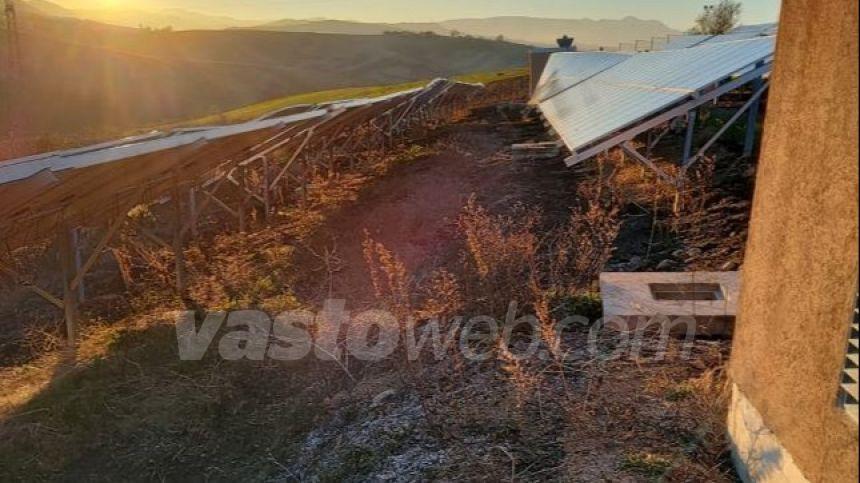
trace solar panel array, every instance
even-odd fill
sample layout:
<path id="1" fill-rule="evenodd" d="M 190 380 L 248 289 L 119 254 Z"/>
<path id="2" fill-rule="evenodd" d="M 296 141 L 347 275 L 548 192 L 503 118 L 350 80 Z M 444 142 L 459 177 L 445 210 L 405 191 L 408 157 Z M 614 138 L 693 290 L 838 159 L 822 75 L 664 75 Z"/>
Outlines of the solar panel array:
<path id="1" fill-rule="evenodd" d="M 481 85 L 437 79 L 424 87 L 369 99 L 350 99 L 296 109 L 302 112 L 282 110 L 253 121 L 232 125 L 183 129 L 149 134 L 71 150 L 49 153 L 0 162 L 0 241 L 9 246 L 19 245 L 36 238 L 50 236 L 59 222 L 73 226 L 89 226 L 120 215 L 136 204 L 154 201 L 170 194 L 177 183 L 202 185 L 227 176 L 240 164 L 258 161 L 270 153 L 301 150 L 311 136 L 324 142 L 329 149 L 338 140 L 345 143 L 350 132 L 360 131 L 368 136 L 390 136 L 402 132 L 415 122 L 429 117 L 430 113 L 467 98 L 480 90 Z M 279 167 L 285 175 L 292 166 Z"/>
<path id="2" fill-rule="evenodd" d="M 713 37 L 710 35 L 680 35 L 682 36 L 673 37 L 663 46 L 661 50 L 674 50 L 688 48 L 696 46 Z"/>
<path id="3" fill-rule="evenodd" d="M 537 103 L 545 101 L 603 71 L 628 59 L 632 54 L 604 52 L 565 52 L 552 55 L 549 60 L 536 87 L 532 102 Z"/>
<path id="4" fill-rule="evenodd" d="M 658 113 L 696 97 L 702 92 L 772 59 L 775 47 L 775 36 L 757 37 L 752 39 L 720 42 L 680 49 L 634 54 L 561 92 L 538 103 L 544 116 L 567 146 L 574 154 L 645 120 Z M 557 62 L 567 64 L 569 68 L 556 67 L 556 71 L 565 73 L 565 78 L 572 77 L 571 72 L 575 71 L 577 62 L 574 56 L 559 57 Z M 546 79 L 545 84 L 552 85 L 551 79 Z"/>
<path id="5" fill-rule="evenodd" d="M 0 185 L 26 179 L 45 169 L 53 173 L 69 170 L 81 169 L 186 146 L 199 142 L 209 142 L 264 130 L 280 126 L 323 117 L 328 113 L 324 110 L 316 110 L 289 116 L 222 127 L 198 128 L 185 130 L 181 129 L 167 133 L 157 133 L 71 150 L 38 155 L 0 163 Z"/>
<path id="6" fill-rule="evenodd" d="M 762 24 L 738 27 L 725 34 L 719 35 L 684 35 L 671 37 L 667 43 L 661 46 L 655 46 L 655 50 L 675 50 L 716 43 L 727 42 L 738 40 L 746 40 L 761 37 L 773 36 L 777 34 L 778 26 L 775 22 L 774 23 Z"/>

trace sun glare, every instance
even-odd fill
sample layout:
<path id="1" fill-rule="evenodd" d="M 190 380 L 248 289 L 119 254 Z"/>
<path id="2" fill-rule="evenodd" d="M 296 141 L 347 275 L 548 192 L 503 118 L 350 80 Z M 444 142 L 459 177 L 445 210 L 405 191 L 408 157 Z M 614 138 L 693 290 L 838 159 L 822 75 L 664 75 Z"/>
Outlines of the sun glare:
<path id="1" fill-rule="evenodd" d="M 128 8 L 137 7 L 140 2 L 136 0 L 66 0 L 65 2 L 57 2 L 66 8 L 86 10 L 104 10 L 108 9 L 112 10 L 116 10 L 124 8 Z"/>
<path id="2" fill-rule="evenodd" d="M 108 8 L 113 9 L 123 7 L 127 7 L 130 2 L 122 0 L 98 0 L 97 3 L 103 8 Z"/>

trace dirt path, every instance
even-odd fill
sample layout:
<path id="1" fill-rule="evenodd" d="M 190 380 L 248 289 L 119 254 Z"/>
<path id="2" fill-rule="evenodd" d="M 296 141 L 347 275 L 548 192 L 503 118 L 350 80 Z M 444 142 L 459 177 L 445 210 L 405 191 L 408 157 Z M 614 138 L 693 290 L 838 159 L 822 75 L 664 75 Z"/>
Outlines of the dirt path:
<path id="1" fill-rule="evenodd" d="M 331 280 L 331 296 L 348 300 L 348 306 L 361 307 L 373 304 L 374 298 L 362 245 L 366 234 L 396 254 L 405 265 L 409 273 L 420 279 L 458 255 L 461 244 L 456 225 L 457 219 L 470 197 L 475 196 L 478 202 L 494 211 L 509 210 L 515 203 L 542 204 L 541 196 L 558 199 L 572 193 L 574 185 L 570 173 L 564 173 L 558 163 L 514 162 L 510 154 L 510 144 L 529 139 L 534 127 L 531 123 L 482 124 L 467 122 L 437 142 L 432 155 L 398 166 L 363 192 L 359 200 L 340 211 L 320 230 L 311 245 L 316 257 L 323 253 L 333 253 L 336 267 Z M 556 209 L 565 207 L 565 203 L 555 203 Z"/>

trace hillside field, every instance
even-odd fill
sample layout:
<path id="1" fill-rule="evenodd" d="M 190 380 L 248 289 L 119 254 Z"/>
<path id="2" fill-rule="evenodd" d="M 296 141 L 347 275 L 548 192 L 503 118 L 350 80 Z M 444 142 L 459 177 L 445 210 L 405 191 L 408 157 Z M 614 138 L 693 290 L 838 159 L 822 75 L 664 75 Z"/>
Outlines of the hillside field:
<path id="1" fill-rule="evenodd" d="M 0 77 L 0 91 L 7 108 L 12 101 L 19 120 L 17 129 L 27 140 L 53 138 L 56 145 L 66 137 L 85 137 L 202 117 L 285 96 L 335 89 L 387 85 L 478 72 L 496 71 L 524 65 L 527 47 L 506 42 L 409 34 L 364 36 L 229 30 L 169 32 L 109 26 L 92 22 L 34 16 L 21 16 L 22 76 L 13 99 L 8 75 Z M 5 31 L 0 29 L 0 57 L 6 58 L 8 45 Z M 11 109 L 1 109 L 0 130 L 7 131 Z"/>
<path id="2" fill-rule="evenodd" d="M 225 124 L 248 121 L 284 108 L 306 104 L 316 104 L 346 99 L 365 98 L 377 97 L 426 85 L 430 79 L 398 84 L 364 87 L 353 87 L 305 93 L 281 97 L 261 102 L 224 112 L 165 127 L 186 127 Z M 453 79 L 464 82 L 481 83 L 486 83 L 506 80 L 524 76 L 527 72 L 522 68 L 514 68 L 500 71 L 484 72 L 452 76 Z"/>

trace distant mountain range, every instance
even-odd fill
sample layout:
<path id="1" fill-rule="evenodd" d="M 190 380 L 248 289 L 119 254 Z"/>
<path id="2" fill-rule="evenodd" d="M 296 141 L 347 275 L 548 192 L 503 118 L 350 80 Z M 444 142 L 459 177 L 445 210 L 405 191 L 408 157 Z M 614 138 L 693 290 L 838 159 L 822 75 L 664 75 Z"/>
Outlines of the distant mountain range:
<path id="1" fill-rule="evenodd" d="M 390 31 L 426 32 L 431 31 L 441 35 L 466 35 L 487 38 L 503 37 L 514 42 L 538 46 L 554 45 L 556 38 L 564 34 L 575 37 L 578 45 L 589 47 L 605 46 L 611 47 L 623 42 L 627 43 L 681 33 L 656 20 L 644 20 L 633 17 L 618 19 L 567 19 L 520 17 L 500 17 L 469 19 L 456 19 L 439 22 L 419 23 L 373 23 L 331 19 L 284 19 L 275 21 L 253 20 L 243 20 L 180 9 L 150 11 L 138 9 L 68 10 L 46 0 L 28 0 L 21 4 L 27 8 L 46 15 L 71 17 L 93 20 L 114 25 L 160 29 L 169 27 L 175 30 L 215 30 L 235 28 L 292 32 L 325 33 L 357 35 L 377 35 Z"/>
<path id="2" fill-rule="evenodd" d="M 218 30 L 232 28 L 245 28 L 255 26 L 265 22 L 261 20 L 242 20 L 230 17 L 211 15 L 183 9 L 163 9 L 155 11 L 132 8 L 121 8 L 74 10 L 68 9 L 47 0 L 18 0 L 18 6 L 23 12 L 58 17 L 85 19 L 118 26 L 131 27 L 146 27 L 154 29 L 171 28 L 177 30 Z"/>
<path id="3" fill-rule="evenodd" d="M 591 47 L 605 46 L 610 47 L 622 42 L 632 42 L 681 33 L 656 20 L 643 20 L 633 17 L 628 17 L 618 20 L 558 19 L 523 17 L 493 17 L 477 19 L 457 19 L 434 23 L 398 23 L 392 24 L 355 22 L 323 19 L 301 20 L 288 19 L 259 25 L 255 29 L 300 32 L 336 33 L 359 35 L 371 35 L 390 31 L 433 32 L 443 35 L 467 35 L 489 38 L 501 36 L 510 41 L 539 46 L 555 45 L 555 39 L 565 34 L 573 36 L 579 45 Z"/>

